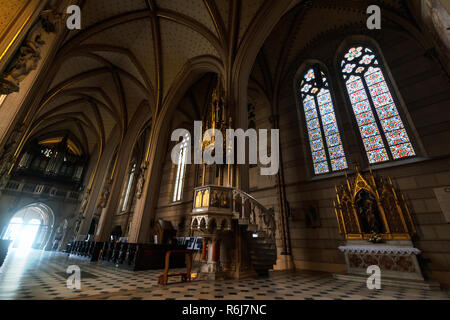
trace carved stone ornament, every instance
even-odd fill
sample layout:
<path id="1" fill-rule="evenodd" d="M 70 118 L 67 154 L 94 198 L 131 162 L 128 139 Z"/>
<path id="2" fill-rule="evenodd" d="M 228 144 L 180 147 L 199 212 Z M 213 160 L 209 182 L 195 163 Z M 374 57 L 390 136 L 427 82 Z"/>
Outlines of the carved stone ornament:
<path id="1" fill-rule="evenodd" d="M 40 15 L 42 28 L 48 33 L 52 33 L 56 31 L 57 26 L 63 19 L 63 15 L 59 13 L 57 13 L 55 9 L 49 8 L 50 9 L 43 10 Z"/>
<path id="2" fill-rule="evenodd" d="M 78 234 L 79 228 L 80 230 L 81 223 L 83 219 L 83 216 L 80 214 L 75 223 L 75 226 L 74 231 L 75 235 Z"/>
<path id="3" fill-rule="evenodd" d="M 136 190 L 136 195 L 137 199 L 140 199 L 142 195 L 145 184 L 145 169 L 141 167 L 137 183 Z"/>
<path id="4" fill-rule="evenodd" d="M 19 91 L 19 83 L 26 78 L 30 72 L 36 69 L 41 58 L 41 51 L 46 42 L 42 40 L 42 33 L 44 32 L 48 33 L 55 32 L 57 24 L 62 20 L 62 15 L 51 9 L 47 9 L 42 11 L 38 22 L 33 26 L 4 73 L 0 77 L 0 95 L 9 94 Z"/>
<path id="5" fill-rule="evenodd" d="M 41 34 L 41 30 L 32 31 L 20 48 L 12 66 L 9 67 L 7 72 L 0 79 L 0 94 L 8 94 L 19 91 L 19 83 L 32 71 L 36 69 L 41 58 L 41 49 L 45 43 L 42 39 Z"/>
<path id="6" fill-rule="evenodd" d="M 366 253 L 385 254 L 408 255 L 412 254 L 417 255 L 421 253 L 419 249 L 412 247 L 385 245 L 363 245 L 365 246 L 359 245 L 348 245 L 346 246 L 339 246 L 338 249 L 343 252 L 360 253 Z"/>
<path id="7" fill-rule="evenodd" d="M 82 199 L 80 209 L 79 211 L 81 214 L 84 213 L 85 210 L 88 203 L 89 196 L 89 192 L 85 192 Z"/>
<path id="8" fill-rule="evenodd" d="M 103 191 L 99 201 L 101 207 L 104 208 L 105 208 L 108 202 L 109 197 L 110 195 L 110 191 L 111 183 L 107 183 L 103 189 Z"/>
<path id="9" fill-rule="evenodd" d="M 3 188 L 7 184 L 9 177 L 9 171 L 14 162 L 14 154 L 22 136 L 24 129 L 24 125 L 18 125 L 11 134 L 9 140 L 5 145 L 0 155 L 0 188 Z"/>

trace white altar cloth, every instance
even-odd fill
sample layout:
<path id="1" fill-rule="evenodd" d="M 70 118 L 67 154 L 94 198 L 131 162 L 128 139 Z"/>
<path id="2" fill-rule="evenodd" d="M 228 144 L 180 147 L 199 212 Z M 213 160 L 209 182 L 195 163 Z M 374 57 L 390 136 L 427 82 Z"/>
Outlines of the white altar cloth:
<path id="1" fill-rule="evenodd" d="M 410 255 L 412 254 L 417 255 L 421 253 L 419 249 L 412 247 L 391 246 L 383 245 L 369 245 L 365 246 L 361 245 L 350 245 L 346 246 L 339 246 L 338 249 L 343 252 L 360 253 L 366 253 L 387 254 Z"/>

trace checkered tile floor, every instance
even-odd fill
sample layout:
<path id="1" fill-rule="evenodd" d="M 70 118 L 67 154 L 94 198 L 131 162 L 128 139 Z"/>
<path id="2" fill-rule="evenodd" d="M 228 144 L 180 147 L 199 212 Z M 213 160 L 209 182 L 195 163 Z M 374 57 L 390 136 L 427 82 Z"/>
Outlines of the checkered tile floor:
<path id="1" fill-rule="evenodd" d="M 316 300 L 339 300 L 406 299 L 450 299 L 450 291 L 434 291 L 383 287 L 379 290 L 368 290 L 364 284 L 348 281 L 334 280 L 330 274 L 311 272 L 292 273 L 280 272 L 272 272 L 268 278 L 256 278 L 236 280 L 212 281 L 199 281 L 186 284 L 176 283 L 164 287 L 157 285 L 157 278 L 163 272 L 159 270 L 140 271 L 136 272 L 100 265 L 60 253 L 33 251 L 26 253 L 11 250 L 0 272 L 0 300 L 11 299 L 96 299 L 127 300 L 164 299 L 168 300 L 179 299 L 184 300 L 211 299 L 218 300 L 222 299 L 231 300 Z M 68 265 L 78 265 L 82 271 L 80 290 L 69 290 L 66 285 L 67 276 L 66 269 Z"/>

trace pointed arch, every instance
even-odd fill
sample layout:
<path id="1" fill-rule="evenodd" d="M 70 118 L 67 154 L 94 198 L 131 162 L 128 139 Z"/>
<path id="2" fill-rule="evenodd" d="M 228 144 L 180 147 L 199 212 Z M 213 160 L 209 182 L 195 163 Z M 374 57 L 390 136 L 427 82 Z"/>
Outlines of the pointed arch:
<path id="1" fill-rule="evenodd" d="M 339 56 L 338 66 L 342 81 L 356 121 L 369 163 L 372 164 L 408 158 L 416 156 L 416 151 L 408 133 L 407 127 L 399 112 L 399 99 L 393 87 L 393 80 L 387 70 L 378 48 L 364 41 L 356 41 L 347 45 Z"/>
<path id="2" fill-rule="evenodd" d="M 299 106 L 304 117 L 314 170 L 316 175 L 345 170 L 348 166 L 347 161 L 335 112 L 335 105 L 332 90 L 330 86 L 325 68 L 322 67 L 320 63 L 309 61 L 300 69 L 296 78 L 296 88 Z"/>

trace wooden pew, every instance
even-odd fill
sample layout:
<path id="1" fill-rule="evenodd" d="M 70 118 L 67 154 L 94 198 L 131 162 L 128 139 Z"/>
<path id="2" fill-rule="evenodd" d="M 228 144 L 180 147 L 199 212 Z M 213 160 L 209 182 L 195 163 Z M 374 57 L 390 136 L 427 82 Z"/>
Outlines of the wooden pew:
<path id="1" fill-rule="evenodd" d="M 171 245 L 149 244 L 137 244 L 135 245 L 129 244 L 123 263 L 118 264 L 119 267 L 133 270 L 139 270 L 162 269 L 165 267 L 165 256 L 168 250 L 180 250 L 187 249 L 182 245 Z M 186 267 L 185 258 L 178 255 L 170 256 L 170 265 L 176 268 Z"/>

